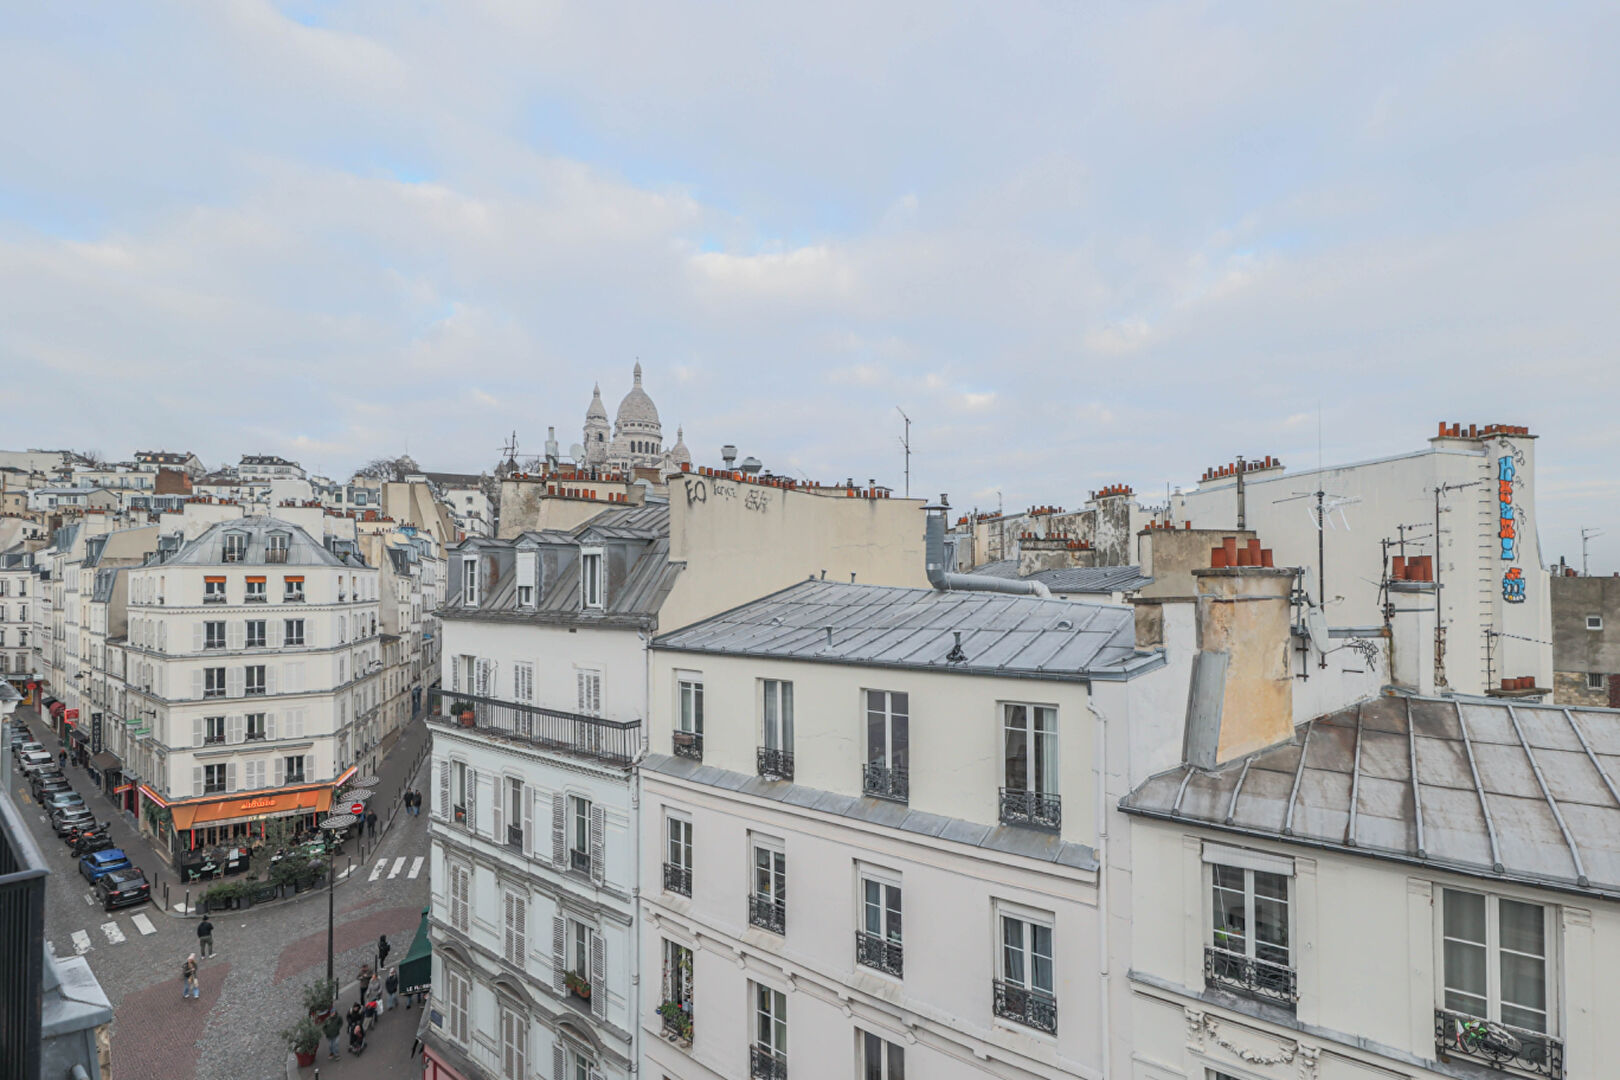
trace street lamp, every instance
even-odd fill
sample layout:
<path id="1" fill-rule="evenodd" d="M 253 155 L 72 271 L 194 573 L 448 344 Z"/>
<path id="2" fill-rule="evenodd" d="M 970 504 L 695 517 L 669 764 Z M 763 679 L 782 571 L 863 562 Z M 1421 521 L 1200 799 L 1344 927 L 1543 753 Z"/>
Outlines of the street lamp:
<path id="1" fill-rule="evenodd" d="M 333 848 L 333 835 L 338 831 L 352 826 L 358 819 L 356 815 L 346 812 L 332 813 L 319 822 L 319 828 L 328 833 L 327 842 L 329 909 L 327 953 L 327 984 L 332 985 L 334 981 L 333 935 L 335 918 L 335 860 L 332 856 Z M 334 991 L 333 1002 L 337 998 Z"/>

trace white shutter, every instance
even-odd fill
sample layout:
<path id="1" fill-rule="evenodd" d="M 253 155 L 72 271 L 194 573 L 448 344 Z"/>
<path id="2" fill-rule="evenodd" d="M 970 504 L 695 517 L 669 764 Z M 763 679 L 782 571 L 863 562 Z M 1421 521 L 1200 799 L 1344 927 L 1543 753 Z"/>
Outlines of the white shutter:
<path id="1" fill-rule="evenodd" d="M 282 644 L 284 621 L 279 619 L 267 620 L 266 636 L 267 646 L 278 649 Z"/>
<path id="2" fill-rule="evenodd" d="M 434 763 L 438 774 L 439 803 L 438 807 L 440 820 L 449 821 L 451 812 L 450 807 L 451 794 L 450 785 L 450 762 L 445 760 Z"/>
<path id="3" fill-rule="evenodd" d="M 494 790 L 492 801 L 492 837 L 497 845 L 505 843 L 504 815 L 505 805 L 505 790 L 506 782 L 504 777 L 498 775 L 491 777 Z"/>
<path id="4" fill-rule="evenodd" d="M 192 698 L 201 700 L 204 693 L 204 674 L 202 669 L 195 669 L 193 672 L 193 689 Z"/>
<path id="5" fill-rule="evenodd" d="M 317 643 L 318 634 L 317 629 L 320 620 L 307 617 L 304 621 L 304 647 L 314 647 Z"/>
<path id="6" fill-rule="evenodd" d="M 467 788 L 466 823 L 469 831 L 476 835 L 478 831 L 477 824 L 477 800 L 478 776 L 475 770 L 467 768 Z"/>
<path id="7" fill-rule="evenodd" d="M 277 693 L 277 675 L 278 665 L 267 664 L 265 667 L 265 694 L 270 695 Z"/>
<path id="8" fill-rule="evenodd" d="M 600 1020 L 604 1018 L 606 1006 L 607 990 L 605 979 L 605 954 L 603 938 L 597 932 L 591 931 L 589 943 L 590 954 L 591 1010 L 593 1016 Z"/>
<path id="9" fill-rule="evenodd" d="M 552 952 L 553 982 L 553 989 L 561 993 L 566 990 L 565 974 L 566 970 L 566 920 L 560 916 L 553 916 L 553 948 Z"/>
<path id="10" fill-rule="evenodd" d="M 296 738 L 302 738 L 305 734 L 306 708 L 300 707 L 290 713 L 292 729 L 286 735 Z"/>
<path id="11" fill-rule="evenodd" d="M 453 692 L 460 692 L 460 664 L 457 657 L 451 657 L 449 664 L 452 677 L 451 681 L 452 685 L 451 688 Z"/>
<path id="12" fill-rule="evenodd" d="M 239 650 L 245 647 L 245 623 L 240 620 L 228 620 L 226 624 L 228 647 L 233 650 Z"/>
<path id="13" fill-rule="evenodd" d="M 227 695 L 232 698 L 239 698 L 244 696 L 245 669 L 239 666 L 232 666 L 227 669 Z"/>
<path id="14" fill-rule="evenodd" d="M 580 669 L 576 672 L 577 690 L 577 712 L 582 715 L 589 715 L 588 707 L 589 695 L 587 684 L 588 673 Z"/>
<path id="15" fill-rule="evenodd" d="M 204 648 L 204 626 L 203 622 L 198 622 L 193 624 L 194 631 L 193 642 L 193 652 L 201 652 Z"/>
<path id="16" fill-rule="evenodd" d="M 276 731 L 276 717 L 274 713 L 266 713 L 264 720 L 264 731 L 266 740 L 274 740 L 277 738 Z"/>
<path id="17" fill-rule="evenodd" d="M 238 788 L 238 764 L 234 762 L 227 763 L 227 792 L 234 793 Z"/>
<path id="18" fill-rule="evenodd" d="M 603 884 L 605 877 L 605 809 L 593 804 L 589 813 L 589 834 L 591 865 L 591 878 L 598 884 Z"/>
<path id="19" fill-rule="evenodd" d="M 283 785 L 284 781 L 284 758 L 280 756 L 274 757 L 274 786 L 279 787 Z"/>
<path id="20" fill-rule="evenodd" d="M 300 661 L 286 665 L 285 689 L 289 692 L 301 692 L 304 688 L 304 663 Z"/>
<path id="21" fill-rule="evenodd" d="M 523 853 L 525 857 L 532 857 L 535 847 L 533 831 L 534 827 L 533 805 L 536 794 L 532 788 L 525 788 L 522 800 L 524 819 L 522 824 L 523 836 Z"/>
<path id="22" fill-rule="evenodd" d="M 192 770 L 193 774 L 193 795 L 199 795 L 203 794 L 203 769 L 199 766 L 194 766 Z"/>
<path id="23" fill-rule="evenodd" d="M 569 1080 L 566 1074 L 566 1068 L 565 1051 L 560 1041 L 553 1043 L 553 1080 Z"/>
<path id="24" fill-rule="evenodd" d="M 245 717 L 239 715 L 227 716 L 227 740 L 231 745 L 243 742 L 245 738 Z"/>
<path id="25" fill-rule="evenodd" d="M 514 955 L 514 962 L 521 967 L 526 967 L 527 948 L 526 931 L 526 922 L 529 899 L 526 892 L 514 897 L 515 928 L 514 932 L 516 949 Z"/>
<path id="26" fill-rule="evenodd" d="M 201 718 L 194 718 L 194 740 L 193 745 L 199 747 L 204 745 L 204 720 Z"/>
<path id="27" fill-rule="evenodd" d="M 531 588 L 535 585 L 536 552 L 522 551 L 517 553 L 516 564 L 516 585 L 520 588 L 527 587 Z"/>
<path id="28" fill-rule="evenodd" d="M 552 861 L 555 869 L 559 871 L 565 870 L 567 866 L 566 815 L 566 797 L 561 793 L 554 793 L 552 797 L 552 832 L 553 850 Z"/>

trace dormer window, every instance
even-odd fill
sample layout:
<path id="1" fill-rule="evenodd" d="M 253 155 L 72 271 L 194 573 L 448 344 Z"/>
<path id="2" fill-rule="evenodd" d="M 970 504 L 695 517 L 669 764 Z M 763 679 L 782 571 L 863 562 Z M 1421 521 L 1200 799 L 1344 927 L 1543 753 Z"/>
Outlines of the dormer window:
<path id="1" fill-rule="evenodd" d="M 268 535 L 266 547 L 266 563 L 286 563 L 290 544 L 290 534 L 283 532 L 273 532 Z"/>
<path id="2" fill-rule="evenodd" d="M 247 548 L 247 534 L 238 532 L 226 532 L 224 536 L 224 542 L 222 558 L 222 562 L 240 562 L 245 560 Z"/>
<path id="3" fill-rule="evenodd" d="M 469 606 L 475 606 L 479 603 L 478 592 L 478 565 L 476 556 L 469 556 L 462 559 L 462 567 L 463 581 L 462 585 L 463 603 Z"/>
<path id="4" fill-rule="evenodd" d="M 603 560 L 601 550 L 582 552 L 581 559 L 582 576 L 581 593 L 583 606 L 588 609 L 601 609 L 603 605 Z"/>
<path id="5" fill-rule="evenodd" d="M 517 604 L 520 609 L 532 609 L 535 605 L 537 589 L 538 553 L 533 551 L 519 551 L 516 556 L 516 576 Z"/>

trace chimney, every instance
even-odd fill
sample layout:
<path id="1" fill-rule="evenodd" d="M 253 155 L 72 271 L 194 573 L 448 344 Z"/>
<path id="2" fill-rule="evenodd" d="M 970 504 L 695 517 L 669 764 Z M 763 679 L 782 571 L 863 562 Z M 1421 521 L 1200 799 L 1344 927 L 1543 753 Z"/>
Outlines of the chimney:
<path id="1" fill-rule="evenodd" d="M 1197 647 L 1190 680 L 1183 754 L 1188 764 L 1207 769 L 1291 738 L 1293 727 L 1292 702 L 1290 599 L 1295 570 L 1266 566 L 1271 552 L 1266 548 L 1254 565 L 1229 565 L 1194 569 Z M 1236 553 L 1235 538 L 1216 550 L 1228 556 Z"/>
<path id="2" fill-rule="evenodd" d="M 1390 653 L 1391 682 L 1397 686 L 1424 696 L 1435 694 L 1435 646 L 1437 611 L 1436 586 L 1432 580 L 1390 580 L 1389 597 L 1392 610 Z"/>

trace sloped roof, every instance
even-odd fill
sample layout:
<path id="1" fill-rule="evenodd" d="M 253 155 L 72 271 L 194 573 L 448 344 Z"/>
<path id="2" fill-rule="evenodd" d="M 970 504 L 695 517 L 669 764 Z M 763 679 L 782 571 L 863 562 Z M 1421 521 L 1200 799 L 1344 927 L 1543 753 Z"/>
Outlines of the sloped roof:
<path id="1" fill-rule="evenodd" d="M 1620 711 L 1514 704 L 1492 699 L 1411 697 L 1389 693 L 1300 725 L 1290 741 L 1205 772 L 1184 765 L 1150 778 L 1120 802 L 1125 812 L 1198 823 L 1217 829 L 1443 868 L 1463 873 L 1620 898 Z"/>
<path id="2" fill-rule="evenodd" d="M 1158 654 L 1137 651 L 1134 642 L 1134 612 L 1128 607 L 996 593 L 949 591 L 816 581 L 807 581 L 656 639 L 655 648 L 839 663 L 919 668 L 966 673 L 1073 679 L 1124 677 L 1158 663 Z M 959 640 L 963 659 L 949 658 Z"/>
<path id="3" fill-rule="evenodd" d="M 251 516 L 217 523 L 181 548 L 166 562 L 172 565 L 216 565 L 222 562 L 226 533 L 245 533 L 248 538 L 242 564 L 264 564 L 266 560 L 267 538 L 272 532 L 289 534 L 285 564 L 291 566 L 329 565 L 340 566 L 349 564 L 315 540 L 301 527 L 291 522 L 267 516 Z"/>
<path id="4" fill-rule="evenodd" d="M 1054 592 L 1108 594 L 1116 591 L 1133 593 L 1151 583 L 1153 579 L 1142 574 L 1139 566 L 1079 567 L 1040 571 L 1027 575 L 1020 575 L 1018 571 L 1019 561 L 1015 559 L 1006 559 L 986 564 L 970 572 L 974 574 L 1004 579 L 1038 581 Z"/>

